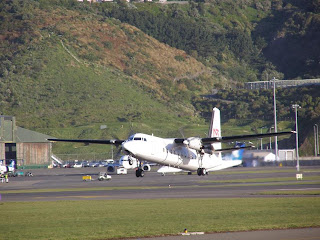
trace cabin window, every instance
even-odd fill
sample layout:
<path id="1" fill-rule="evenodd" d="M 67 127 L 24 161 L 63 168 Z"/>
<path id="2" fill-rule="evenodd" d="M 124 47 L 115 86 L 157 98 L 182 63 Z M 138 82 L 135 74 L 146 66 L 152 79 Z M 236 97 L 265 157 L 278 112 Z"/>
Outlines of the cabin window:
<path id="1" fill-rule="evenodd" d="M 140 140 L 141 141 L 142 140 L 141 137 L 135 137 L 134 140 Z"/>

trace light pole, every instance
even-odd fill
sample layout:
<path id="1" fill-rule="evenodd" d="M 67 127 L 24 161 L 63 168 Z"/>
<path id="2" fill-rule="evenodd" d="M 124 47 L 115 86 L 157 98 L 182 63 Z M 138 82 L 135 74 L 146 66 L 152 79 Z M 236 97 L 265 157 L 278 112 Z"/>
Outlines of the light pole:
<path id="1" fill-rule="evenodd" d="M 317 129 L 316 135 L 317 149 L 317 153 L 319 156 L 319 131 L 318 126 L 316 123 L 315 125 Z"/>
<path id="2" fill-rule="evenodd" d="M 297 166 L 297 170 L 299 173 L 300 169 L 299 160 L 298 143 L 298 124 L 297 109 L 300 108 L 302 108 L 297 104 L 293 104 L 292 107 L 293 108 L 295 109 L 295 113 L 296 129 L 296 154 L 297 164 L 296 168 Z"/>
<path id="3" fill-rule="evenodd" d="M 277 133 L 277 123 L 276 106 L 276 86 L 275 82 L 276 80 L 274 76 L 273 81 L 273 93 L 274 109 L 274 132 Z M 275 159 L 278 160 L 278 151 L 277 136 L 275 136 Z"/>
<path id="4" fill-rule="evenodd" d="M 269 138 L 270 144 L 270 150 L 272 150 L 272 144 L 271 137 Z M 275 128 L 274 127 L 270 127 L 269 130 L 270 134 L 271 133 L 271 129 Z"/>
<path id="5" fill-rule="evenodd" d="M 317 155 L 317 132 L 315 124 L 314 126 L 314 145 L 315 145 L 314 150 L 315 158 Z"/>
<path id="6" fill-rule="evenodd" d="M 264 139 L 260 138 L 261 151 L 262 149 L 263 151 L 263 144 L 262 140 Z M 262 129 L 264 128 L 268 128 L 265 126 L 263 127 L 261 127 L 261 135 L 262 133 Z"/>

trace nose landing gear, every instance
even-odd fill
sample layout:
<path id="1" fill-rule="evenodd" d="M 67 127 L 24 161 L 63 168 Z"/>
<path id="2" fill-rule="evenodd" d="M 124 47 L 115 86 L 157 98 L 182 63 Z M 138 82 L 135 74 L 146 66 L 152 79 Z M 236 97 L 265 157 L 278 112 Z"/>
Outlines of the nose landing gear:
<path id="1" fill-rule="evenodd" d="M 140 168 L 136 169 L 136 177 L 144 177 L 144 170 L 143 169 L 139 167 Z"/>

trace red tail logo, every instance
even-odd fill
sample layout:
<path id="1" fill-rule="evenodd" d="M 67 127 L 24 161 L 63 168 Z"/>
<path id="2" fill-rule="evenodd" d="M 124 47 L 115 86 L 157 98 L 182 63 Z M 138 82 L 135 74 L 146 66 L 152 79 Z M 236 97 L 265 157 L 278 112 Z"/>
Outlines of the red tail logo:
<path id="1" fill-rule="evenodd" d="M 219 132 L 220 133 L 219 129 L 212 129 L 212 132 L 213 136 L 219 136 Z"/>

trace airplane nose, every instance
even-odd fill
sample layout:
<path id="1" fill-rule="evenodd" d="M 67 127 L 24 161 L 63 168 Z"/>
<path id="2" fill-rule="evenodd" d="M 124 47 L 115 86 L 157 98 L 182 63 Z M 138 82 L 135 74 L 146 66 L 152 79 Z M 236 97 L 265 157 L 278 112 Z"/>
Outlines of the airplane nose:
<path id="1" fill-rule="evenodd" d="M 122 148 L 126 151 L 134 155 L 136 154 L 136 149 L 135 151 L 134 145 L 132 141 L 127 141 L 129 142 L 125 142 L 122 144 Z"/>

